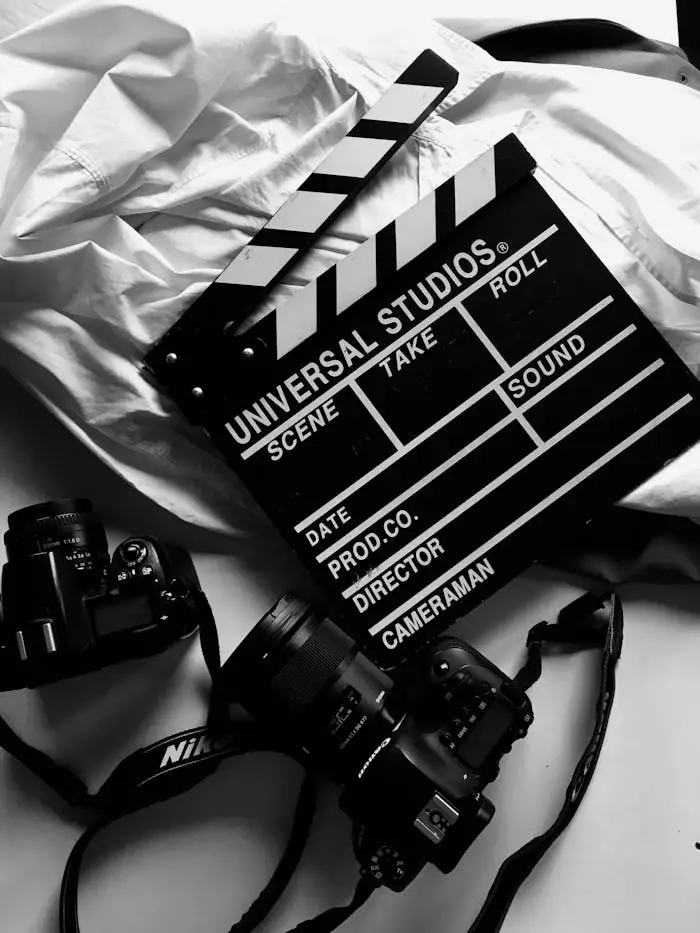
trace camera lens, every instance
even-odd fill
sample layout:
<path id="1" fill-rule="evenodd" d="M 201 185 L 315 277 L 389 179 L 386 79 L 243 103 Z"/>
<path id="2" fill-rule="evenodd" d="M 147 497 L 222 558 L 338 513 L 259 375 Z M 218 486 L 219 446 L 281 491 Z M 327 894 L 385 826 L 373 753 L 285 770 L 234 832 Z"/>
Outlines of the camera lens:
<path id="1" fill-rule="evenodd" d="M 33 505 L 11 513 L 8 517 L 8 530 L 5 534 L 4 539 L 9 561 L 52 550 L 58 549 L 80 575 L 81 585 L 87 589 L 99 586 L 103 580 L 109 563 L 108 544 L 102 523 L 94 511 L 90 499 L 65 498 Z"/>
<path id="2" fill-rule="evenodd" d="M 346 779 L 359 769 L 384 738 L 397 727 L 399 716 L 389 708 L 393 681 L 360 652 L 350 636 L 306 602 L 288 593 L 260 621 L 221 668 L 221 685 L 231 701 L 239 702 L 253 718 L 263 720 L 274 730 L 279 730 L 281 741 L 287 743 L 289 738 L 319 759 L 321 765 L 334 776 Z"/>

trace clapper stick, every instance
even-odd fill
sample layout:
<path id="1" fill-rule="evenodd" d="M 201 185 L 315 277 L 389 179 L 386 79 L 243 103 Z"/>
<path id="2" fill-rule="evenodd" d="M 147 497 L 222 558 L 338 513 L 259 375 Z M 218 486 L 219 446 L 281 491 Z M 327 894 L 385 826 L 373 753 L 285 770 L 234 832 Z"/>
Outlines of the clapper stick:
<path id="1" fill-rule="evenodd" d="M 536 167 L 535 161 L 514 134 L 510 134 L 480 155 L 339 262 L 326 270 L 278 308 L 272 309 L 240 337 L 242 351 L 262 345 L 271 359 L 279 360 L 310 336 L 334 326 L 339 315 L 372 291 L 389 281 L 399 271 L 491 201 L 531 173 Z"/>
<path id="2" fill-rule="evenodd" d="M 425 50 L 409 66 L 252 239 L 146 356 L 144 362 L 161 384 L 169 388 L 180 405 L 193 420 L 199 420 L 200 405 L 207 390 L 199 370 L 207 370 L 206 358 L 212 363 L 212 341 L 218 334 L 231 333 L 254 311 L 294 264 L 298 262 L 319 236 L 352 201 L 456 85 L 459 72 L 431 50 Z M 191 372 L 192 385 L 184 396 L 181 387 Z"/>

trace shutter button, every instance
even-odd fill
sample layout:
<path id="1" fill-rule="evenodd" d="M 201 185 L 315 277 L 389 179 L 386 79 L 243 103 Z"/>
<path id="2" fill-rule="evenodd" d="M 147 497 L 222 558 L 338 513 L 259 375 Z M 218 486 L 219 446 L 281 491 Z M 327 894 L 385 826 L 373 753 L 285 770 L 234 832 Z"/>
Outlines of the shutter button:
<path id="1" fill-rule="evenodd" d="M 127 564 L 132 564 L 140 562 L 146 555 L 147 551 L 143 544 L 136 542 L 126 543 L 122 548 L 122 555 Z"/>

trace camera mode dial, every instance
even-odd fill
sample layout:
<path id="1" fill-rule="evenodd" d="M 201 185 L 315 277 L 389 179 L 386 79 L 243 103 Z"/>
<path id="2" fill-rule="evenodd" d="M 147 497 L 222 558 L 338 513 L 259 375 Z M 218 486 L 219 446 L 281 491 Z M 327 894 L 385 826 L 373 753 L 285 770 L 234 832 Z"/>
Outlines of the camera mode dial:
<path id="1" fill-rule="evenodd" d="M 374 852 L 370 857 L 368 865 L 370 873 L 376 882 L 389 886 L 401 882 L 406 872 L 405 862 L 401 854 L 395 847 L 388 845 L 378 845 Z"/>

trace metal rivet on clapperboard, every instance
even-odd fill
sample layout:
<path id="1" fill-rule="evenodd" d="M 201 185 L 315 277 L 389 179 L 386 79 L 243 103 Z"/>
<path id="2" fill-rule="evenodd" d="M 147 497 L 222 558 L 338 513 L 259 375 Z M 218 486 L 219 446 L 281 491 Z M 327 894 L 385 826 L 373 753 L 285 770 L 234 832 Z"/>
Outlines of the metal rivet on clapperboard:
<path id="1" fill-rule="evenodd" d="M 195 387 L 191 390 L 191 394 L 195 399 L 200 399 L 203 397 L 204 393 L 203 389 L 200 387 Z"/>
<path id="2" fill-rule="evenodd" d="M 169 352 L 165 358 L 165 362 L 170 365 L 175 364 L 178 360 L 177 354 L 173 352 Z"/>
<path id="3" fill-rule="evenodd" d="M 244 342 L 239 351 L 240 357 L 243 362 L 247 364 L 259 364 L 266 359 L 268 348 L 264 341 L 257 337 Z"/>

